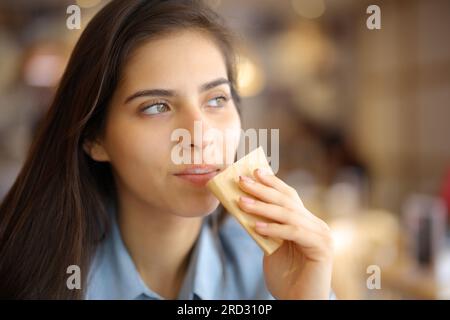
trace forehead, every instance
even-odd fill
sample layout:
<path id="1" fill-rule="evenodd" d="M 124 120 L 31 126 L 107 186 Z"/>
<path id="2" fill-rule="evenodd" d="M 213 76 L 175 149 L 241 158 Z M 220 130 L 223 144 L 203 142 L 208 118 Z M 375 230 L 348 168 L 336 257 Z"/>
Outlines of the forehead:
<path id="1" fill-rule="evenodd" d="M 187 83 L 198 84 L 207 82 L 220 77 L 227 77 L 225 61 L 218 45 L 205 33 L 198 31 L 190 31 L 173 32 L 159 38 L 145 42 L 133 51 L 125 65 L 122 79 L 125 87 L 133 87 L 143 85 L 149 86 L 170 87 L 175 87 L 183 85 Z"/>

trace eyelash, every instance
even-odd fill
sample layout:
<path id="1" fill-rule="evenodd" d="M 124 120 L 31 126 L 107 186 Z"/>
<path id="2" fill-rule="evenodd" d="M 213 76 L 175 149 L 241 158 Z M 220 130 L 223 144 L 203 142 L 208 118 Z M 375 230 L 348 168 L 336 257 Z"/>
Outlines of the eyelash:
<path id="1" fill-rule="evenodd" d="M 216 100 L 220 99 L 222 100 L 224 104 L 228 102 L 229 100 L 230 99 L 226 96 L 222 95 L 218 96 L 217 96 L 207 101 L 210 102 L 212 100 Z"/>
<path id="2" fill-rule="evenodd" d="M 155 106 L 161 105 L 166 107 L 170 109 L 169 105 L 164 101 L 156 101 L 150 104 L 146 105 L 144 105 L 141 109 L 140 107 L 140 112 L 141 112 L 145 114 L 146 110 L 147 110 Z M 151 115 L 155 115 L 153 114 L 148 114 Z"/>
<path id="3" fill-rule="evenodd" d="M 169 105 L 164 101 L 154 101 L 156 102 L 143 106 L 144 107 L 140 108 L 140 112 L 145 114 L 145 111 L 153 107 L 158 106 L 160 105 L 170 109 Z M 224 102 L 222 103 L 227 103 L 230 99 L 230 98 L 224 95 L 220 95 L 208 100 L 208 102 L 212 101 L 213 100 L 218 100 L 220 99 Z M 219 108 L 223 108 L 224 106 L 220 107 L 213 107 L 213 109 Z M 154 114 L 148 114 L 151 115 L 156 115 Z M 165 112 L 160 112 L 163 113 Z M 160 113 L 155 113 L 158 114 Z"/>

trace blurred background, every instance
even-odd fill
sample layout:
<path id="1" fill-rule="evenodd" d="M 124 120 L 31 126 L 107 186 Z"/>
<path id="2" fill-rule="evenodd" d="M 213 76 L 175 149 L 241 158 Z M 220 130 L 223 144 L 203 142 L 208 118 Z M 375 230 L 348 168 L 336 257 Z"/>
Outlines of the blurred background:
<path id="1" fill-rule="evenodd" d="M 239 55 L 239 90 L 243 97 L 242 115 L 244 128 L 279 129 L 279 176 L 295 187 L 310 211 L 327 221 L 332 229 L 336 245 L 333 286 L 339 299 L 450 299 L 450 236 L 449 232 L 450 184 L 450 43 L 450 0 L 245 0 L 207 0 L 224 18 L 237 35 Z M 91 18 L 108 0 L 0 0 L 0 199 L 4 197 L 20 169 L 35 131 L 50 103 L 73 46 Z M 81 7 L 81 29 L 70 30 L 66 27 L 67 7 L 73 3 Z M 381 29 L 369 30 L 366 25 L 368 6 L 376 4 L 381 10 Z"/>

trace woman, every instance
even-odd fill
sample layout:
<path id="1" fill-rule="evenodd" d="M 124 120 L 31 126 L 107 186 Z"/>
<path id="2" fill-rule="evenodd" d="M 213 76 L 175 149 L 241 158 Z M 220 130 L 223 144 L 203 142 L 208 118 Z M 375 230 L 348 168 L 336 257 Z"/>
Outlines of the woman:
<path id="1" fill-rule="evenodd" d="M 236 222 L 228 216 L 224 216 L 217 200 L 204 186 L 205 180 L 227 166 L 193 166 L 176 164 L 171 159 L 171 151 L 176 143 L 171 140 L 171 133 L 180 127 L 193 133 L 195 122 L 201 123 L 203 129 L 240 130 L 232 46 L 228 33 L 215 14 L 199 1 L 139 1 L 117 0 L 109 3 L 93 18 L 81 36 L 73 52 L 45 122 L 35 140 L 24 167 L 0 208 L 0 296 L 8 298 L 87 299 L 271 299 L 325 299 L 329 297 L 332 265 L 331 237 L 327 225 L 305 209 L 296 192 L 274 175 L 256 173 L 257 181 L 242 176 L 239 186 L 250 195 L 239 200 L 240 207 L 247 212 L 275 220 L 269 224 L 259 223 L 254 227 L 260 234 L 285 239 L 284 243 L 273 255 L 265 256 Z M 200 140 L 185 146 L 193 154 L 202 154 L 216 142 L 202 136 Z M 79 266 L 82 280 L 80 289 L 68 286 L 68 269 Z"/>

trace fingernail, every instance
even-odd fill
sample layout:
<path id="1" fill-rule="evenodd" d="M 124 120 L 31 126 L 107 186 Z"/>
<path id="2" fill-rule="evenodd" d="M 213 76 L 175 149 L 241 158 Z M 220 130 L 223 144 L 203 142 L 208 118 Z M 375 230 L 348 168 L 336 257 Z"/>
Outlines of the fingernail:
<path id="1" fill-rule="evenodd" d="M 250 204 L 255 202 L 255 200 L 249 197 L 243 196 L 242 197 L 241 195 L 240 200 L 245 203 L 249 203 Z"/>
<path id="2" fill-rule="evenodd" d="M 261 221 L 257 221 L 255 224 L 256 227 L 259 228 L 263 228 L 267 227 L 267 223 Z"/>
<path id="3" fill-rule="evenodd" d="M 246 176 L 239 176 L 240 180 L 244 182 L 250 183 L 254 183 L 254 180 Z"/>

